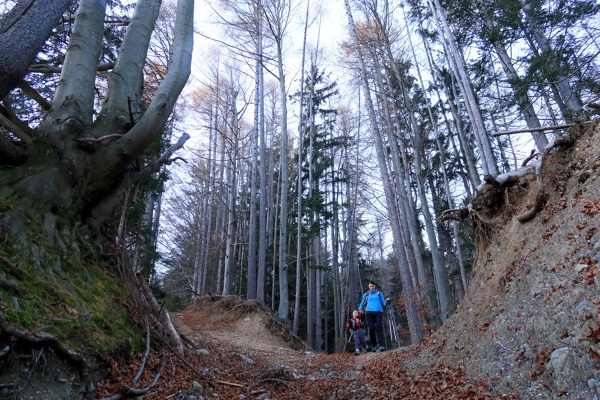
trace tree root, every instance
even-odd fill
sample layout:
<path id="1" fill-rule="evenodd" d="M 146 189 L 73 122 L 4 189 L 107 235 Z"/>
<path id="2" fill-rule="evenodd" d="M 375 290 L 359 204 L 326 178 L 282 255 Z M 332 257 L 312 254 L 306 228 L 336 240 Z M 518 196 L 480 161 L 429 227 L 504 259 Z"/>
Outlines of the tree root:
<path id="1" fill-rule="evenodd" d="M 550 151 L 557 147 L 567 145 L 572 143 L 574 139 L 568 135 L 562 137 L 556 138 L 553 142 L 546 146 L 540 155 L 540 161 L 535 167 L 537 186 L 538 190 L 534 204 L 529 210 L 521 214 L 517 218 L 517 220 L 522 223 L 526 222 L 534 218 L 543 208 L 547 200 L 547 196 L 544 191 L 545 189 L 541 173 L 544 162 L 546 161 Z"/>
<path id="2" fill-rule="evenodd" d="M 22 279 L 25 277 L 25 273 L 17 267 L 17 265 L 11 262 L 6 258 L 2 256 L 0 256 L 0 268 L 7 270 L 6 272 L 15 277 L 15 278 Z"/>
<path id="3" fill-rule="evenodd" d="M 130 398 L 142 396 L 148 393 L 151 388 L 155 386 L 158 381 L 160 377 L 165 364 L 164 359 L 153 381 L 150 385 L 145 388 L 134 388 L 124 385 L 122 387 L 122 393 L 116 394 L 112 396 L 101 399 L 99 400 L 119 400 L 125 398 Z"/>
<path id="4" fill-rule="evenodd" d="M 137 383 L 143 373 L 147 358 L 150 352 L 150 344 L 151 340 L 149 323 L 148 320 L 147 316 L 145 316 L 146 328 L 146 349 L 144 354 L 140 363 L 140 367 L 137 374 L 135 375 L 134 379 L 134 383 Z"/>
<path id="5" fill-rule="evenodd" d="M 79 372 L 83 380 L 87 380 L 91 367 L 84 358 L 83 356 L 71 349 L 63 345 L 57 338 L 52 335 L 47 334 L 35 335 L 20 331 L 15 328 L 8 323 L 5 318 L 4 313 L 0 312 L 0 331 L 12 337 L 22 341 L 40 346 L 46 346 L 52 349 L 60 356 L 64 358 L 74 366 Z"/>
<path id="6" fill-rule="evenodd" d="M 170 342 L 170 345 L 178 355 L 182 355 L 184 351 L 184 345 L 178 332 L 174 327 L 171 321 L 169 314 L 156 300 L 147 282 L 140 274 L 136 274 L 136 282 L 143 296 L 153 313 L 160 322 L 161 325 L 165 330 Z"/>
<path id="7" fill-rule="evenodd" d="M 535 201 L 532 207 L 525 212 L 517 216 L 517 220 L 522 223 L 526 222 L 534 218 L 543 208 L 548 198 L 546 194 L 541 173 L 543 165 L 551 151 L 556 148 L 570 145 L 575 139 L 579 132 L 573 132 L 575 133 L 557 138 L 551 143 L 540 153 L 533 152 L 523 163 L 521 168 L 501 174 L 497 176 L 487 175 L 484 178 L 484 183 L 477 188 L 475 197 L 467 207 L 444 210 L 438 219 L 439 222 L 451 221 L 457 221 L 461 222 L 470 216 L 472 217 L 478 212 L 473 205 L 480 196 L 489 195 L 494 190 L 503 191 L 517 182 L 524 176 L 534 173 L 536 174 L 537 188 L 537 192 Z M 529 161 L 539 156 L 539 160 L 529 165 Z"/>

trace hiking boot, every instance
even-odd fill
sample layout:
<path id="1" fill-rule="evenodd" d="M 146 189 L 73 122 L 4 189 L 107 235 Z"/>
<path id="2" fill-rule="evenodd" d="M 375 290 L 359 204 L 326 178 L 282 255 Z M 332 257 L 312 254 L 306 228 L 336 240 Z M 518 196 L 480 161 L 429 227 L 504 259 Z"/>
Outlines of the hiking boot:
<path id="1" fill-rule="evenodd" d="M 372 352 L 375 352 L 379 349 L 378 348 L 377 346 L 373 346 L 371 349 Z"/>
<path id="2" fill-rule="evenodd" d="M 356 356 L 360 354 L 360 350 L 358 349 L 357 348 L 354 354 L 355 356 L 356 354 Z"/>
<path id="3" fill-rule="evenodd" d="M 381 352 L 385 351 L 385 347 L 383 346 L 379 346 L 378 349 L 379 352 Z"/>

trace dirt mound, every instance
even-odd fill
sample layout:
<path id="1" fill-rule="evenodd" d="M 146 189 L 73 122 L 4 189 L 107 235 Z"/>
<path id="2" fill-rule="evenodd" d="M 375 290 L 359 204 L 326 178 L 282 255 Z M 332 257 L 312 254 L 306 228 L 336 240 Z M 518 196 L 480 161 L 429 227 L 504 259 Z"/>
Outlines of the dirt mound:
<path id="1" fill-rule="evenodd" d="M 553 398 L 562 395 L 575 399 L 591 399 L 600 394 L 600 276 L 598 265 L 600 254 L 600 142 L 600 129 L 595 125 L 590 129 L 569 133 L 576 141 L 551 152 L 542 164 L 540 179 L 530 175 L 510 184 L 494 196 L 481 197 L 474 205 L 474 220 L 478 237 L 478 257 L 466 296 L 453 316 L 421 348 L 420 355 L 406 363 L 406 367 L 424 371 L 434 363 L 442 362 L 462 367 L 470 379 L 486 378 L 495 393 L 520 393 L 520 399 Z M 543 189 L 543 209 L 527 222 L 519 222 L 518 218 L 535 205 L 540 185 Z"/>
<path id="2" fill-rule="evenodd" d="M 288 348 L 300 351 L 309 351 L 309 346 L 294 334 L 288 326 L 281 321 L 273 311 L 255 300 L 246 300 L 238 296 L 205 295 L 195 299 L 186 310 L 187 319 L 186 325 L 194 324 L 199 328 L 208 331 L 217 331 L 237 339 L 238 342 L 261 343 Z M 188 319 L 193 318 L 193 322 Z"/>

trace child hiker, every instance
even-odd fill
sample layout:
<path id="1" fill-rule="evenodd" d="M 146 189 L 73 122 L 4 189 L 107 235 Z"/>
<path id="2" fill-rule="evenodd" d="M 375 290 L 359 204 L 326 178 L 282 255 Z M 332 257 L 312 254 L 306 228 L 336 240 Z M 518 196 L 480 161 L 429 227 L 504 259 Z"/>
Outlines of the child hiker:
<path id="1" fill-rule="evenodd" d="M 351 329 L 354 340 L 355 346 L 355 355 L 359 355 L 363 349 L 366 353 L 366 341 L 365 332 L 363 328 L 363 322 L 359 315 L 358 310 L 354 310 L 353 313 L 352 318 L 348 320 L 347 327 Z"/>

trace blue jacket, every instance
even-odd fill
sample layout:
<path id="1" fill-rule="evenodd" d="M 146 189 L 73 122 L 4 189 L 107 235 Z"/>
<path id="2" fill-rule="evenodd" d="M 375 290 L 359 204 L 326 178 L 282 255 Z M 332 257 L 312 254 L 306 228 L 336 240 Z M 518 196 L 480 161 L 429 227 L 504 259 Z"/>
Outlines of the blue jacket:
<path id="1" fill-rule="evenodd" d="M 361 302 L 358 308 L 359 310 L 363 310 L 367 312 L 383 312 L 387 304 L 383 295 L 378 289 L 373 291 L 369 291 L 364 294 Z M 364 309 L 366 304 L 366 310 Z"/>

